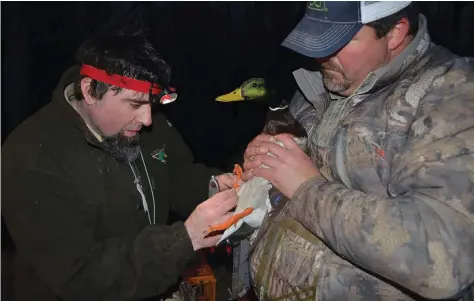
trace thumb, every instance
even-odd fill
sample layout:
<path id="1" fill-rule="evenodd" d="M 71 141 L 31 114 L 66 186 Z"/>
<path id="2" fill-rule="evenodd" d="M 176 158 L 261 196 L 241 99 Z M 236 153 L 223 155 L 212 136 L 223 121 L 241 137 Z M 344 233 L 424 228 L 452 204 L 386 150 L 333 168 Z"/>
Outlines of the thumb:
<path id="1" fill-rule="evenodd" d="M 236 192 L 232 189 L 230 189 L 223 191 L 219 192 L 215 195 L 202 203 L 200 204 L 206 204 L 206 206 L 215 207 L 217 207 L 228 200 L 231 199 L 236 196 Z"/>

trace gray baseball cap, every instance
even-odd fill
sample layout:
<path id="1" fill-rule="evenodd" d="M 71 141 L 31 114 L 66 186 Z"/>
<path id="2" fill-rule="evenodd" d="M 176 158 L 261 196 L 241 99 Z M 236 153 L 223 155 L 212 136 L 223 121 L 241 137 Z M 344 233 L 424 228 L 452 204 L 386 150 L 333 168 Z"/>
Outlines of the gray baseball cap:
<path id="1" fill-rule="evenodd" d="M 409 5 L 412 1 L 309 1 L 306 6 L 306 14 L 296 27 L 284 41 L 282 45 L 288 48 L 306 56 L 316 58 L 326 57 L 334 53 L 346 45 L 357 33 L 361 29 L 363 25 L 396 13 Z"/>

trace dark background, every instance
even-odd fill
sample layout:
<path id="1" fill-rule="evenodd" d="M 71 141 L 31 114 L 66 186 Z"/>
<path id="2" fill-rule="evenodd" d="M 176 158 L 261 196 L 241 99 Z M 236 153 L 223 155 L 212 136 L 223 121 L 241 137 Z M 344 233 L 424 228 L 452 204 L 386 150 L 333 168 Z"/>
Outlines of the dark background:
<path id="1" fill-rule="evenodd" d="M 163 107 L 172 123 L 176 126 L 194 152 L 197 161 L 225 169 L 231 166 L 227 161 L 229 154 L 250 141 L 262 128 L 267 105 L 256 103 L 222 104 L 214 101 L 216 96 L 231 91 L 249 77 L 289 77 L 282 93 L 293 94 L 295 86 L 290 72 L 299 67 L 304 58 L 279 45 L 299 20 L 302 12 L 302 2 L 102 2 L 48 2 L 2 3 L 2 142 L 11 130 L 28 116 L 50 101 L 51 92 L 68 66 L 75 63 L 74 54 L 80 43 L 96 30 L 102 27 L 125 26 L 140 19 L 149 34 L 150 40 L 172 68 L 172 83 L 177 87 L 179 96 L 177 102 Z"/>
<path id="2" fill-rule="evenodd" d="M 304 2 L 2 2 L 2 142 L 19 123 L 50 101 L 51 93 L 62 73 L 71 65 L 75 63 L 74 54 L 79 44 L 93 32 L 105 25 L 123 26 L 140 19 L 148 30 L 150 40 L 172 67 L 172 80 L 179 93 L 178 101 L 163 108 L 171 121 L 178 129 L 194 152 L 197 161 L 228 170 L 233 163 L 229 156 L 249 142 L 261 129 L 266 111 L 265 105 L 254 103 L 223 104 L 213 101 L 216 96 L 229 92 L 249 77 L 263 76 L 276 82 L 282 97 L 291 97 L 295 86 L 290 72 L 308 63 L 306 59 L 279 45 L 302 16 Z M 428 27 L 434 41 L 450 49 L 456 54 L 474 56 L 474 2 L 416 2 L 420 9 L 428 17 Z"/>
<path id="3" fill-rule="evenodd" d="M 168 117 L 194 152 L 196 161 L 228 170 L 235 161 L 235 156 L 262 128 L 267 106 L 257 103 L 220 104 L 213 100 L 218 95 L 229 92 L 249 77 L 265 77 L 275 82 L 282 98 L 290 98 L 296 86 L 290 72 L 308 64 L 308 60 L 280 46 L 281 42 L 302 17 L 304 2 L 161 2 L 1 2 L 2 66 L 1 113 L 2 143 L 10 132 L 26 118 L 50 101 L 52 91 L 63 72 L 74 63 L 74 53 L 79 44 L 96 30 L 105 25 L 123 26 L 140 19 L 148 30 L 152 42 L 172 68 L 172 83 L 178 88 L 179 98 L 175 103 L 162 107 Z M 474 2 L 416 2 L 419 9 L 428 18 L 428 28 L 433 41 L 446 47 L 456 54 L 464 56 L 474 56 Z M 2 250 L 9 250 L 10 243 L 2 234 Z M 6 279 L 9 283 L 8 274 L 2 273 L 2 280 Z M 9 263 L 2 261 L 2 271 Z"/>

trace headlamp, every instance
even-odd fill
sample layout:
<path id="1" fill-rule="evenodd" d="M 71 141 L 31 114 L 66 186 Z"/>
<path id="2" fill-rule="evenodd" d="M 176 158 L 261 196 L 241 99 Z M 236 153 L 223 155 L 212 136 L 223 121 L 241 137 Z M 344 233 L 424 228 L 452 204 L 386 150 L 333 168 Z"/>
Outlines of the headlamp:
<path id="1" fill-rule="evenodd" d="M 105 71 L 89 65 L 83 64 L 80 70 L 80 74 L 101 82 L 123 88 L 142 93 L 150 93 L 150 101 L 153 102 L 153 99 L 159 99 L 159 104 L 167 104 L 175 101 L 177 97 L 176 89 L 171 87 L 164 88 L 155 83 L 136 79 L 116 74 L 109 74 Z"/>

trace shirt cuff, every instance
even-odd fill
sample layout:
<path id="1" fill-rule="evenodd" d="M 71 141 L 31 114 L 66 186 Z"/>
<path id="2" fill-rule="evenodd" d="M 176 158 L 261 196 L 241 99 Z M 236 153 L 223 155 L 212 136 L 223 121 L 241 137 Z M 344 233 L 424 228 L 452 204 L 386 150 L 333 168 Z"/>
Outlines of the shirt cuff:
<path id="1" fill-rule="evenodd" d="M 187 262 L 193 261 L 197 256 L 186 228 L 183 222 L 179 221 L 172 224 L 171 227 L 171 231 L 174 235 L 175 241 L 171 247 L 181 259 Z"/>

